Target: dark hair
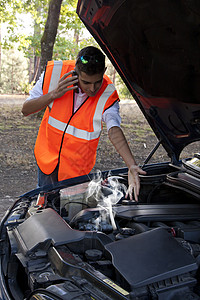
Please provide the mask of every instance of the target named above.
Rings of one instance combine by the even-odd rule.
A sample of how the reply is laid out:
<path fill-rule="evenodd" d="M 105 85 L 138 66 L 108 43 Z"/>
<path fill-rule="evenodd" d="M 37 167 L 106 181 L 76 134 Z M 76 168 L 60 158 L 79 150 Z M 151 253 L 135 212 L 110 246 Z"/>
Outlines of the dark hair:
<path fill-rule="evenodd" d="M 79 51 L 79 52 L 76 59 L 76 71 L 77 73 L 81 72 L 81 71 L 86 73 L 88 75 L 92 75 L 104 72 L 105 68 L 105 57 L 103 53 L 97 48 L 93 46 L 88 46 Z"/>

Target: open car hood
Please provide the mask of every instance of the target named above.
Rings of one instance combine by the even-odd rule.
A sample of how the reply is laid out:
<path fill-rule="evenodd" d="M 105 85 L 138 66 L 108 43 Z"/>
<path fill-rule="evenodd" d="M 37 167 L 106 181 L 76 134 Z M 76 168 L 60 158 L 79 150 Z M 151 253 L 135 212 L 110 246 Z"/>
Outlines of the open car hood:
<path fill-rule="evenodd" d="M 127 86 L 159 140 L 175 164 L 178 160 L 181 152 L 185 146 L 200 139 L 200 53 L 199 49 L 200 41 L 200 1 L 179 0 L 175 1 L 165 0 L 78 0 L 77 12 L 80 18 L 111 61 Z"/>

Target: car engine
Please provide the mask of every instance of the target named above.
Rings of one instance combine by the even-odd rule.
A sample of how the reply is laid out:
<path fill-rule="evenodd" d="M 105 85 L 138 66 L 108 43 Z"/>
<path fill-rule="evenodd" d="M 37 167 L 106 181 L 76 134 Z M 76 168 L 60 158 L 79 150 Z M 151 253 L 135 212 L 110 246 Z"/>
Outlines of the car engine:
<path fill-rule="evenodd" d="M 104 173 L 96 172 L 89 180 L 77 179 L 75 183 L 62 187 L 26 194 L 16 201 L 5 218 L 1 228 L 2 258 L 2 272 L 5 284 L 8 288 L 12 299 L 38 299 L 35 295 L 40 295 L 40 299 L 162 299 L 166 300 L 179 299 L 200 299 L 199 271 L 200 255 L 200 204 L 198 168 L 199 158 L 197 155 L 180 166 L 175 166 L 166 163 L 149 165 L 143 168 L 148 174 L 140 176 L 141 184 L 139 202 L 131 201 L 127 195 L 128 177 L 126 170 L 120 169 Z"/>

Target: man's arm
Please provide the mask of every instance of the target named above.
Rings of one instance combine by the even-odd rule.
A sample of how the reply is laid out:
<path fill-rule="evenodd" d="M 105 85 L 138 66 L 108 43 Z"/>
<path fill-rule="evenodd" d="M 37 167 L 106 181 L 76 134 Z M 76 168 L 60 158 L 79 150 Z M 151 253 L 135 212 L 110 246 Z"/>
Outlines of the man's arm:
<path fill-rule="evenodd" d="M 53 101 L 58 98 L 62 97 L 66 92 L 77 88 L 78 86 L 77 85 L 73 86 L 72 85 L 77 83 L 78 81 L 78 76 L 76 75 L 68 77 L 70 75 L 75 71 L 71 71 L 63 75 L 59 80 L 57 88 L 53 90 L 45 95 L 41 95 L 40 97 L 31 99 L 25 101 L 22 108 L 22 112 L 24 116 L 27 116 L 31 114 L 39 111 L 46 107 Z"/>
<path fill-rule="evenodd" d="M 137 166 L 134 158 L 129 147 L 126 139 L 123 132 L 120 127 L 114 126 L 109 129 L 108 134 L 110 140 L 116 149 L 117 151 L 121 156 L 129 169 L 128 174 L 129 185 L 128 192 L 130 196 L 131 201 L 132 199 L 132 191 L 134 188 L 134 196 L 136 201 L 138 201 L 139 190 L 140 188 L 140 183 L 139 174 L 146 174 L 146 172 L 141 169 L 141 168 Z"/>

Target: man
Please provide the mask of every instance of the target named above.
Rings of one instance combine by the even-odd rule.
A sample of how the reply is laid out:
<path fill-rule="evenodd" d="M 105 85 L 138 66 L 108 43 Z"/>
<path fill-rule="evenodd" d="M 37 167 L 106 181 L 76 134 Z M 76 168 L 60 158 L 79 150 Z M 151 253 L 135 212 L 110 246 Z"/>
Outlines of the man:
<path fill-rule="evenodd" d="M 106 123 L 109 137 L 114 146 L 125 162 L 129 170 L 129 187 L 128 192 L 132 200 L 132 191 L 134 187 L 135 200 L 138 201 L 138 197 L 140 185 L 139 178 L 139 174 L 146 174 L 136 164 L 120 126 L 121 120 L 119 114 L 118 94 L 114 86 L 110 80 L 105 74 L 105 57 L 101 51 L 95 47 L 89 46 L 81 50 L 78 54 L 76 61 L 54 61 L 48 62 L 45 73 L 43 74 L 30 93 L 30 97 L 23 103 L 22 113 L 26 116 L 41 110 L 46 107 L 46 110 L 41 123 L 36 142 L 34 151 L 38 167 L 38 186 L 41 186 L 69 178 L 87 174 L 91 171 L 95 163 L 96 157 L 96 151 L 102 127 L 102 119 Z"/>

